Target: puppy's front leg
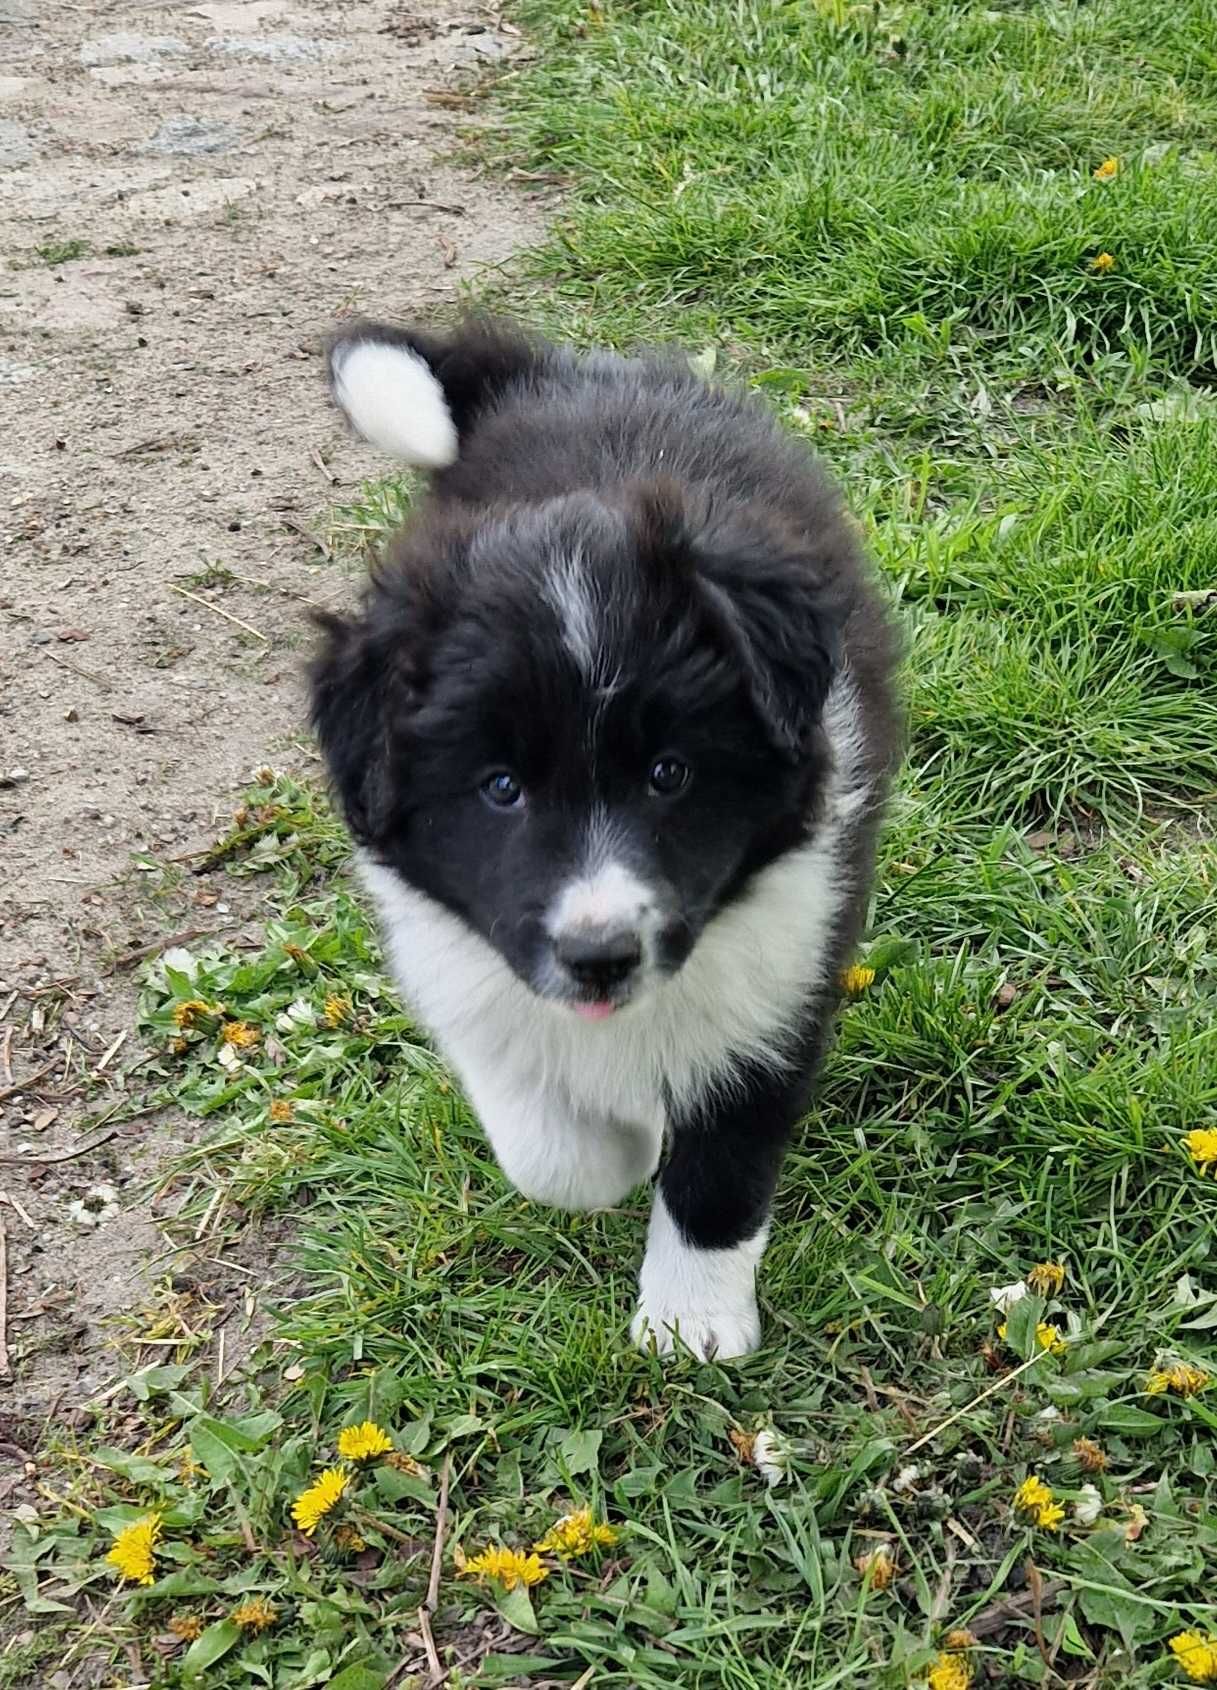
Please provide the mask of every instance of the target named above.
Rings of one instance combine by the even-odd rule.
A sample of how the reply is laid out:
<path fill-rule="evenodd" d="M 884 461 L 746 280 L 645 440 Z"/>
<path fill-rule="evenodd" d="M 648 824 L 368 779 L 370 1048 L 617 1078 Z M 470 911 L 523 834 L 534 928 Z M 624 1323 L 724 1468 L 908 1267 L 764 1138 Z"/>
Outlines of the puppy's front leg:
<path fill-rule="evenodd" d="M 657 1185 L 640 1279 L 639 1300 L 631 1331 L 635 1342 L 645 1349 L 653 1342 L 661 1354 L 673 1350 L 676 1336 L 697 1355 L 720 1360 L 749 1353 L 761 1343 L 754 1277 L 768 1238 L 770 1205 L 789 1134 L 806 1107 L 812 1063 L 806 1062 L 796 1072 L 749 1069 L 720 1097 L 708 1099 L 674 1120 L 669 1155 Z"/>
<path fill-rule="evenodd" d="M 662 1122 L 638 1123 L 587 1114 L 566 1096 L 529 1095 L 520 1097 L 501 1093 L 474 1100 L 495 1155 L 508 1180 L 526 1197 L 567 1210 L 586 1210 L 614 1205 L 654 1173 L 660 1154 Z"/>

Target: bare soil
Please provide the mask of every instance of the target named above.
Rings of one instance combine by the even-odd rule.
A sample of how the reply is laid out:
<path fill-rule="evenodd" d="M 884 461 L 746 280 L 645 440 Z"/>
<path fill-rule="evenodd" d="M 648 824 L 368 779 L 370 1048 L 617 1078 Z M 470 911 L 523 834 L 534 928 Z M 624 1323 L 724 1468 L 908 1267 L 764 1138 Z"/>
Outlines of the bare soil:
<path fill-rule="evenodd" d="M 49 1421 L 70 1421 L 116 1377 L 116 1321 L 171 1289 L 146 1266 L 165 1242 L 144 1191 L 155 1168 L 197 1129 L 165 1112 L 125 1118 L 138 1103 L 148 1062 L 132 1032 L 136 954 L 181 928 L 255 935 L 259 911 L 248 883 L 190 879 L 174 890 L 140 859 L 188 861 L 223 825 L 242 779 L 255 765 L 308 766 L 301 681 L 308 606 L 349 602 L 356 584 L 314 540 L 325 509 L 385 466 L 346 434 L 323 394 L 319 338 L 343 312 L 433 317 L 468 273 L 502 260 L 541 224 L 542 194 L 466 172 L 451 161 L 456 124 L 469 122 L 468 75 L 521 51 L 519 35 L 488 9 L 440 0 L 418 7 L 351 0 L 215 0 L 200 5 L 0 0 L 0 374 L 0 1131 L 0 1268 L 7 1264 L 7 1372 L 0 1355 L 0 1510 L 40 1502 L 32 1455 Z M 199 1295 L 231 1322 L 230 1364 L 238 1348 L 249 1278 L 219 1262 Z M 126 1342 L 126 1362 L 159 1355 Z"/>

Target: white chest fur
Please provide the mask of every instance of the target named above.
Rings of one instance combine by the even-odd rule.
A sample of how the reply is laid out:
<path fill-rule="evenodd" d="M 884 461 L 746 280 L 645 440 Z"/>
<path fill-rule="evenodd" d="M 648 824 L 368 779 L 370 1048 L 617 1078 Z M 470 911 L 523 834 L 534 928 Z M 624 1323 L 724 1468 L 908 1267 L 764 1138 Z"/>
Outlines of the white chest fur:
<path fill-rule="evenodd" d="M 655 1169 L 666 1124 L 664 1098 L 686 1104 L 727 1079 L 743 1060 L 781 1064 L 786 1038 L 810 992 L 823 983 L 827 938 L 850 890 L 841 851 L 850 825 L 867 796 L 853 769 L 857 751 L 848 686 L 838 683 L 827 719 L 837 757 L 825 819 L 813 841 L 772 864 L 708 925 L 683 968 L 604 1021 L 589 1022 L 531 992 L 489 944 L 444 908 L 366 857 L 359 862 L 362 878 L 377 903 L 393 972 L 405 997 L 452 1063 L 508 1177 L 527 1195 L 579 1209 L 613 1203 Z"/>

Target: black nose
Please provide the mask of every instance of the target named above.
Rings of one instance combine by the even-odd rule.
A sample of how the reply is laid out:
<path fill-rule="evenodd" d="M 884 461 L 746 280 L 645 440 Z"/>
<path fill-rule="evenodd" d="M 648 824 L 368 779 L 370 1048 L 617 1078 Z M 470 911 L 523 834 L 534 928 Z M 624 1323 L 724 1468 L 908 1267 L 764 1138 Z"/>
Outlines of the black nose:
<path fill-rule="evenodd" d="M 607 992 L 628 978 L 640 965 L 642 954 L 640 937 L 630 930 L 613 932 L 576 932 L 560 936 L 555 943 L 555 953 L 559 961 L 580 985 Z"/>

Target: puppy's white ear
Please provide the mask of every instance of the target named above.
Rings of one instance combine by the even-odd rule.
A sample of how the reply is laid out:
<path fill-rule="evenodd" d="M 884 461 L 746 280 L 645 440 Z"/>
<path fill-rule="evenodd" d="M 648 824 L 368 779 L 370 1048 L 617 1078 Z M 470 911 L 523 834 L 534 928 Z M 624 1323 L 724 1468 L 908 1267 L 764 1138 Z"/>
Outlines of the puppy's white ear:
<path fill-rule="evenodd" d="M 330 351 L 330 373 L 335 400 L 357 433 L 386 452 L 420 468 L 438 469 L 454 463 L 458 454 L 458 433 L 442 386 L 423 356 L 406 346 L 370 338 L 353 338 L 337 342 Z"/>

